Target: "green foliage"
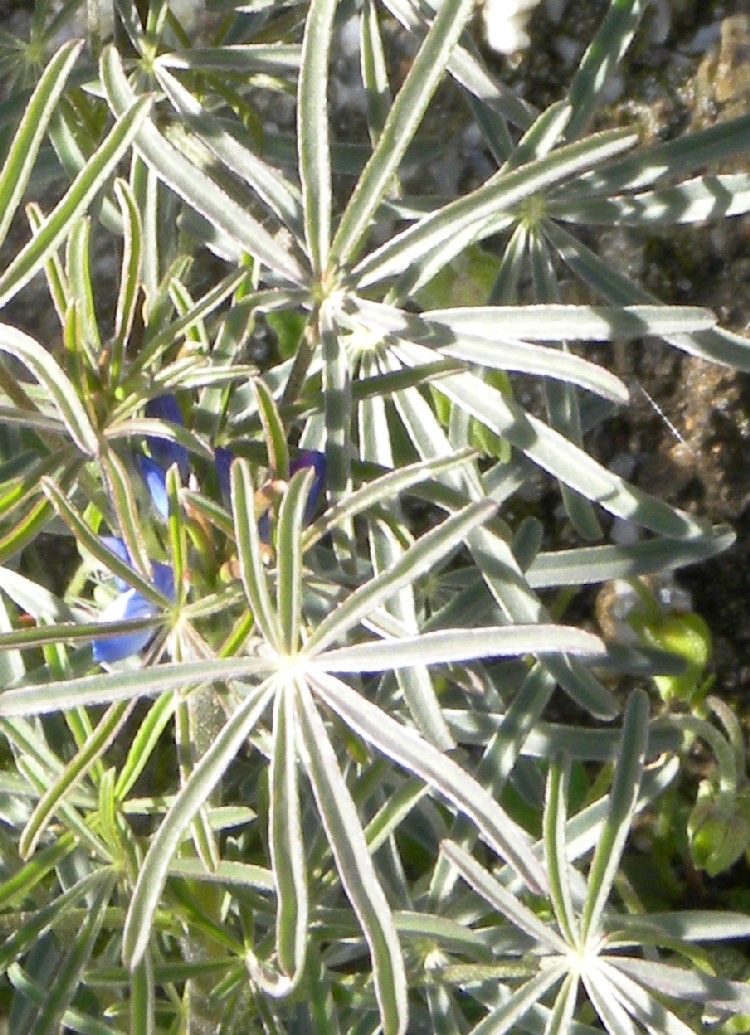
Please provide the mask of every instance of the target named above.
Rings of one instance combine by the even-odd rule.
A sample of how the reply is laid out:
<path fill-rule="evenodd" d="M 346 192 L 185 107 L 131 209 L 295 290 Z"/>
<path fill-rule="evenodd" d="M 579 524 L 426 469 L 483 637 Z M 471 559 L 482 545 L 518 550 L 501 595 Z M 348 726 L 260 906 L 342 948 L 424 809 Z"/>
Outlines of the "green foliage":
<path fill-rule="evenodd" d="M 681 1033 L 750 1013 L 747 985 L 715 973 L 702 942 L 749 937 L 748 917 L 720 910 L 646 909 L 626 879 L 629 832 L 683 793 L 685 755 L 699 738 L 716 760 L 683 833 L 693 864 L 715 875 L 742 856 L 750 839 L 743 737 L 726 704 L 705 695 L 711 636 L 699 615 L 648 613 L 633 636 L 606 645 L 590 631 L 556 621 L 578 586 L 666 573 L 729 547 L 732 532 L 674 508 L 610 471 L 592 456 L 585 436 L 629 400 L 621 378 L 582 354 L 589 343 L 661 338 L 679 350 L 748 371 L 748 340 L 720 329 L 707 309 L 664 305 L 589 248 L 576 228 L 697 221 L 750 209 L 750 177 L 695 175 L 709 158 L 729 158 L 750 146 L 749 120 L 643 148 L 629 130 L 586 131 L 592 114 L 631 41 L 646 3 L 615 0 L 561 102 L 538 114 L 492 75 L 471 40 L 472 0 L 444 0 L 438 11 L 416 0 L 218 5 L 208 25 L 187 28 L 163 0 L 143 6 L 117 0 L 111 28 L 97 0 L 86 5 L 85 42 L 54 43 L 79 11 L 38 2 L 27 41 L 0 36 L 0 68 L 10 87 L 1 122 L 8 141 L 0 178 L 0 307 L 0 925 L 0 1001 L 12 1033 L 215 1032 L 468 1033 L 596 1031 Z M 455 198 L 410 193 L 410 166 L 430 149 L 431 115 L 455 99 L 465 102 L 498 171 Z M 337 32 L 355 14 L 359 19 L 364 133 L 340 138 L 329 102 Z M 14 326 L 7 306 L 42 273 L 60 330 L 35 336 Z M 417 50 L 398 86 L 389 51 L 396 22 Z M 54 160 L 66 177 L 57 201 L 37 192 Z M 269 127 L 268 111 L 295 98 L 296 127 Z M 652 718 L 642 679 L 654 680 L 671 709 Z M 631 546 L 609 540 L 613 516 L 643 533 Z M 563 504 L 552 517 L 533 508 L 539 482 Z M 569 697 L 555 712 L 577 720 L 549 722 L 542 716 L 556 688 Z M 114 290 L 102 280 L 101 245 L 117 258 Z M 10 247 L 28 193 L 28 242 Z"/>

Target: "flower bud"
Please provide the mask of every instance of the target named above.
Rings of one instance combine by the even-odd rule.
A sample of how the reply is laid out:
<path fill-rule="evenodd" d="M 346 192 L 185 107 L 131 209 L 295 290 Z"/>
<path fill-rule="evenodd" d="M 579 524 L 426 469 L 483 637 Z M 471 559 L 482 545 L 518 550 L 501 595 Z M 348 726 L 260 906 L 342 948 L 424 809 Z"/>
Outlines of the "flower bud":
<path fill-rule="evenodd" d="M 699 792 L 699 797 L 688 818 L 688 834 L 691 858 L 696 868 L 705 871 L 711 878 L 730 868 L 740 857 L 750 844 L 750 788 L 745 788 L 736 795 L 718 792 L 708 781 L 704 781 Z"/>

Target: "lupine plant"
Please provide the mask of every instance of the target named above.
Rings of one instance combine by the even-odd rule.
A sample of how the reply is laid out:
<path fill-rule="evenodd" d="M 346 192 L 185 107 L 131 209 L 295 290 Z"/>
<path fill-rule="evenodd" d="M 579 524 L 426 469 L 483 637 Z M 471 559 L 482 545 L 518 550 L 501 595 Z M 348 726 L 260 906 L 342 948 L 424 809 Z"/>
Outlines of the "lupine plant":
<path fill-rule="evenodd" d="M 749 340 L 718 328 L 709 310 L 664 305 L 590 249 L 578 226 L 688 222 L 741 214 L 750 208 L 750 177 L 703 170 L 750 147 L 750 118 L 645 148 L 631 131 L 587 129 L 648 5 L 645 0 L 613 0 L 562 101 L 538 113 L 487 68 L 472 35 L 473 0 L 356 0 L 217 5 L 206 25 L 187 29 L 164 0 L 38 4 L 26 39 L 0 36 L 5 154 L 0 179 L 0 395 L 0 734 L 0 1013 L 11 1033 L 368 1033 L 652 1032 L 739 1031 L 750 1006 L 747 984 L 719 973 L 703 943 L 750 936 L 750 919 L 737 913 L 684 909 L 677 893 L 654 902 L 631 877 L 664 801 L 683 794 L 684 761 L 697 743 L 714 753 L 717 777 L 708 777 L 682 831 L 693 865 L 716 875 L 742 855 L 747 844 L 745 755 L 739 728 L 718 688 L 696 716 L 676 692 L 665 707 L 643 687 L 677 686 L 686 658 L 658 633 L 603 642 L 588 623 L 563 620 L 577 588 L 672 571 L 730 547 L 733 532 L 670 506 L 610 471 L 592 455 L 587 435 L 628 403 L 628 387 L 605 365 L 585 357 L 587 342 L 656 340 L 736 369 L 750 370 Z M 441 103 L 461 104 L 497 167 L 480 186 L 452 198 L 414 192 L 409 169 L 436 146 L 429 117 Z M 354 18 L 359 29 L 361 134 L 343 137 L 328 105 L 337 32 Z M 60 327 L 53 341 L 15 326 L 9 305 L 41 273 Z M 494 280 L 471 306 L 438 298 L 460 259 L 482 248 Z M 263 129 L 273 97 L 295 101 L 295 131 Z M 95 258 L 103 240 L 118 262 L 115 289 L 106 286 Z M 560 497 L 554 519 L 533 510 L 539 482 Z M 413 60 L 397 74 L 390 47 L 395 34 L 412 43 Z M 627 546 L 610 535 L 615 518 L 640 531 Z M 582 279 L 575 300 L 566 295 L 565 268 Z"/>

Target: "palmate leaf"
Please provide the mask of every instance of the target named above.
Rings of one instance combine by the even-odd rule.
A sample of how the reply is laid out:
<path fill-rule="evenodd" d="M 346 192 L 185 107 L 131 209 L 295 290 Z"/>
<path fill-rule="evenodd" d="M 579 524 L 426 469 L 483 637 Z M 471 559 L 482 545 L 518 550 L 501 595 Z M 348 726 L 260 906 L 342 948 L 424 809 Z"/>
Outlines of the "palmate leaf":
<path fill-rule="evenodd" d="M 335 677 L 322 671 L 309 673 L 309 679 L 317 696 L 363 738 L 384 754 L 437 790 L 476 824 L 482 838 L 496 851 L 510 863 L 532 889 L 542 889 L 547 883 L 543 868 L 531 851 L 526 835 L 479 784 L 447 756 L 431 745 L 413 730 L 406 728 Z"/>
<path fill-rule="evenodd" d="M 508 212 L 526 197 L 559 184 L 582 171 L 596 165 L 606 157 L 630 149 L 637 141 L 631 133 L 613 130 L 561 147 L 549 155 L 531 162 L 506 174 L 502 171 L 485 184 L 417 222 L 365 257 L 352 271 L 352 280 L 360 290 L 379 283 L 417 265 L 429 256 L 434 264 L 436 250 L 440 249 L 440 264 L 446 265 L 464 248 L 462 233 L 470 229 L 474 230 L 474 239 L 478 239 L 496 215 Z"/>
<path fill-rule="evenodd" d="M 152 123 L 147 120 L 141 126 L 134 142 L 143 159 L 167 185 L 221 232 L 225 234 L 243 250 L 255 256 L 286 279 L 295 284 L 305 283 L 306 275 L 299 263 L 246 211 L 220 188 L 205 171 L 193 163 L 180 151 L 163 137 Z M 101 75 L 107 91 L 108 101 L 117 114 L 134 102 L 135 95 L 129 84 L 117 52 L 111 47 L 105 50 L 102 59 Z"/>

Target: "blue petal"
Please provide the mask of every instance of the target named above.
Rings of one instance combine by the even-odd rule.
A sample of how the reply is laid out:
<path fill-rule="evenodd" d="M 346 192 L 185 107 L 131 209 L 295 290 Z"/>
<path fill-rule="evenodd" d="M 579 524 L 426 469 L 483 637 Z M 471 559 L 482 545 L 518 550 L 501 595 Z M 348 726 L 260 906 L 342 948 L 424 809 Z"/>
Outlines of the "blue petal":
<path fill-rule="evenodd" d="M 93 642 L 93 656 L 98 663 L 113 663 L 138 653 L 147 647 L 155 634 L 153 628 L 137 632 L 120 634 Z M 131 589 L 121 594 L 100 613 L 99 622 L 103 623 L 149 617 L 157 613 L 155 606 L 136 590 Z"/>
<path fill-rule="evenodd" d="M 137 454 L 136 458 L 138 467 L 155 509 L 162 519 L 166 520 L 168 516 L 168 496 L 166 486 L 166 478 L 165 469 L 155 460 L 143 454 Z"/>
<path fill-rule="evenodd" d="M 173 602 L 176 598 L 173 569 L 168 565 L 158 562 L 151 562 L 154 586 L 164 597 Z M 132 568 L 133 564 L 127 547 L 119 537 L 107 536 L 100 536 L 102 543 L 126 564 Z M 121 594 L 125 595 L 131 588 L 127 582 L 119 576 L 115 575 L 114 580 L 115 586 Z M 105 620 L 113 621 L 119 619 L 115 617 L 110 617 Z M 114 602 L 106 609 L 104 613 L 114 606 Z M 132 614 L 123 617 L 134 617 Z"/>
<path fill-rule="evenodd" d="M 151 418 L 164 420 L 176 424 L 184 426 L 182 416 L 177 399 L 173 394 L 166 394 L 152 399 L 147 402 L 145 408 L 146 415 Z"/>
<path fill-rule="evenodd" d="M 231 498 L 230 470 L 234 455 L 230 450 L 223 447 L 216 447 L 214 452 L 215 458 L 215 466 L 221 495 L 227 504 Z"/>
<path fill-rule="evenodd" d="M 172 602 L 176 599 L 174 573 L 170 566 L 159 562 L 152 562 L 153 579 L 153 583 L 156 589 L 166 598 Z"/>
<path fill-rule="evenodd" d="M 260 541 L 265 544 L 270 544 L 270 511 L 266 510 L 258 519 L 258 530 Z"/>
<path fill-rule="evenodd" d="M 184 447 L 170 440 L 154 435 L 148 435 L 147 442 L 153 459 L 165 472 L 172 464 L 177 463 L 183 481 L 187 480 L 189 473 L 188 453 Z M 184 423 L 177 399 L 172 395 L 164 395 L 151 400 L 146 404 L 145 411 L 147 417 L 164 420 L 184 428 Z"/>
<path fill-rule="evenodd" d="M 113 553 L 128 566 L 132 567 L 132 562 L 128 550 L 124 543 L 119 537 L 107 536 L 100 536 L 102 543 Z M 118 575 L 114 575 L 114 583 L 119 592 L 124 593 L 129 587 L 128 583 Z"/>
<path fill-rule="evenodd" d="M 314 516 L 325 484 L 326 470 L 326 458 L 324 453 L 316 450 L 308 450 L 302 452 L 299 457 L 291 462 L 289 470 L 291 476 L 300 470 L 311 467 L 315 470 L 315 476 L 308 497 L 304 518 L 305 524 L 309 524 Z"/>

